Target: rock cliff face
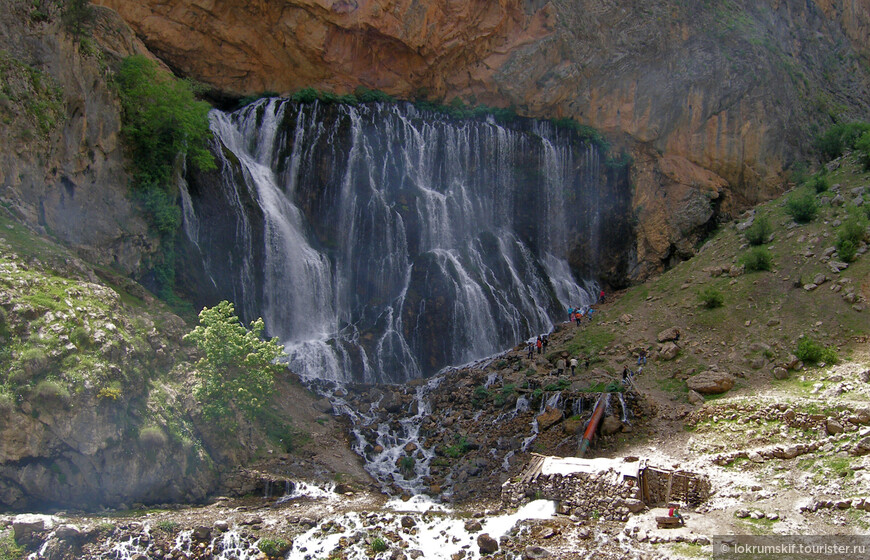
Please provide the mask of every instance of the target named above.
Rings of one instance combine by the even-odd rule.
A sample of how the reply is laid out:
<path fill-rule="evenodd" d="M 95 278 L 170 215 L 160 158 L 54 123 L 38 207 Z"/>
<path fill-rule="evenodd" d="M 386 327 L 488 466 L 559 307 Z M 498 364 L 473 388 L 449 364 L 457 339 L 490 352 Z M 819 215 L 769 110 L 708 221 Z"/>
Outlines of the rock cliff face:
<path fill-rule="evenodd" d="M 848 0 L 699 3 L 671 1 L 514 0 L 458 2 L 454 0 L 284 0 L 268 2 L 145 0 L 98 0 L 98 4 L 116 8 L 146 44 L 176 70 L 211 84 L 224 93 L 240 95 L 268 90 L 285 93 L 308 86 L 344 93 L 361 85 L 404 97 L 462 98 L 466 102 L 515 107 L 522 115 L 542 117 L 568 116 L 605 131 L 635 155 L 635 208 L 638 215 L 638 265 L 631 274 L 638 278 L 686 254 L 711 224 L 710 219 L 770 197 L 784 188 L 788 168 L 800 154 L 813 126 L 827 126 L 833 116 L 867 118 L 870 108 L 865 93 L 870 87 L 866 66 L 870 9 L 864 4 Z"/>
<path fill-rule="evenodd" d="M 75 247 L 91 262 L 113 265 L 130 274 L 137 270 L 144 255 L 152 250 L 145 223 L 127 196 L 127 179 L 120 142 L 120 109 L 108 83 L 108 66 L 113 56 L 122 56 L 145 49 L 113 11 L 101 10 L 97 13 L 95 33 L 108 49 L 103 53 L 92 41 L 80 42 L 64 32 L 54 7 L 39 12 L 34 3 L 13 0 L 4 4 L 0 20 L 0 202 L 25 222 Z"/>

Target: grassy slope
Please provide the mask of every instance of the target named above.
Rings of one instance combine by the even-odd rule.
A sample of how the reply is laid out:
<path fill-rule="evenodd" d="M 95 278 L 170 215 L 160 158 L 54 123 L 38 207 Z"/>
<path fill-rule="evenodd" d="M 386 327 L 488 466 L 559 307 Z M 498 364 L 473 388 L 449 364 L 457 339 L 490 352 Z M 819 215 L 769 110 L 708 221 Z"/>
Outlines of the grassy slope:
<path fill-rule="evenodd" d="M 598 313 L 597 323 L 581 331 L 568 345 L 569 350 L 591 347 L 601 350 L 600 358 L 613 370 L 620 369 L 632 352 L 641 347 L 656 349 L 656 333 L 675 325 L 682 331 L 680 356 L 671 362 L 657 361 L 643 375 L 670 392 L 685 392 L 685 384 L 673 381 L 717 365 L 720 369 L 747 376 L 741 383 L 745 387 L 768 383 L 773 365 L 786 361 L 795 351 L 800 336 L 808 336 L 824 344 L 837 347 L 844 358 L 855 350 L 857 341 L 870 334 L 870 310 L 858 311 L 841 296 L 850 285 L 866 299 L 870 299 L 870 257 L 862 255 L 840 274 L 834 274 L 822 260 L 824 250 L 835 245 L 837 220 L 846 219 L 846 206 L 821 206 L 817 219 L 806 225 L 795 224 L 785 210 L 786 196 L 757 207 L 757 214 L 768 216 L 774 230 L 773 239 L 766 245 L 774 259 L 771 272 L 751 272 L 732 278 L 727 273 L 714 278 L 707 269 L 735 265 L 748 248 L 742 234 L 737 229 L 738 220 L 720 227 L 691 260 L 682 263 L 648 283 L 628 289 Z M 831 185 L 840 184 L 840 192 L 846 194 L 856 186 L 870 186 L 870 173 L 861 170 L 854 160 L 847 158 L 842 166 L 831 174 Z M 724 295 L 724 306 L 707 310 L 699 302 L 698 291 L 710 285 Z M 820 272 L 830 279 L 813 292 L 802 289 Z M 765 358 L 765 365 L 756 371 L 746 362 L 754 358 Z M 837 281 L 846 282 L 838 293 L 832 290 Z M 627 324 L 620 318 L 631 315 Z"/>

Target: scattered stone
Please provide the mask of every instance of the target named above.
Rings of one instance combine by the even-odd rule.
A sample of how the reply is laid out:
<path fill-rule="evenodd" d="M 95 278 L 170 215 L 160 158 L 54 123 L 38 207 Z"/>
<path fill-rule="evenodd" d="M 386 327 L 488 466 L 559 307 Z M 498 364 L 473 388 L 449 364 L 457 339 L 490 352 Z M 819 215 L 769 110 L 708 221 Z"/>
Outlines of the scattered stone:
<path fill-rule="evenodd" d="M 479 520 L 472 519 L 466 522 L 464 526 L 465 530 L 472 533 L 482 530 L 482 526 Z"/>
<path fill-rule="evenodd" d="M 401 526 L 406 529 L 412 528 L 416 526 L 416 521 L 410 516 L 403 516 L 400 521 Z"/>
<path fill-rule="evenodd" d="M 730 277 L 734 278 L 743 275 L 745 271 L 745 265 L 732 265 L 730 268 L 728 273 Z"/>
<path fill-rule="evenodd" d="M 201 542 L 205 541 L 210 540 L 211 534 L 211 527 L 203 525 L 199 525 L 194 528 L 192 533 L 192 537 L 196 540 Z"/>
<path fill-rule="evenodd" d="M 773 377 L 779 380 L 788 379 L 788 371 L 786 368 L 777 366 L 773 370 Z"/>
<path fill-rule="evenodd" d="M 816 286 L 820 286 L 825 283 L 828 279 L 824 274 L 820 273 L 816 275 L 815 276 L 812 282 L 812 283 L 818 285 Z"/>
<path fill-rule="evenodd" d="M 632 320 L 632 315 L 628 314 L 624 314 L 620 316 L 620 321 L 624 324 L 629 324 Z"/>
<path fill-rule="evenodd" d="M 749 510 L 745 509 L 738 509 L 735 513 L 735 517 L 742 519 L 749 518 L 750 514 Z"/>
<path fill-rule="evenodd" d="M 701 394 L 694 390 L 690 389 L 688 393 L 688 402 L 693 405 L 698 406 L 705 404 L 705 400 Z"/>
<path fill-rule="evenodd" d="M 761 454 L 754 450 L 749 452 L 748 457 L 749 460 L 755 463 L 763 463 L 764 459 L 761 455 Z"/>
<path fill-rule="evenodd" d="M 757 520 L 765 518 L 765 514 L 763 511 L 759 510 L 755 510 L 750 513 L 750 518 L 753 519 Z"/>
<path fill-rule="evenodd" d="M 478 536 L 477 541 L 481 554 L 491 554 L 496 552 L 499 548 L 499 543 L 488 534 L 485 533 Z"/>
<path fill-rule="evenodd" d="M 219 520 L 214 523 L 214 529 L 221 532 L 225 532 L 229 530 L 229 522 L 225 520 Z"/>
<path fill-rule="evenodd" d="M 850 452 L 852 455 L 859 456 L 870 454 L 870 437 L 865 437 L 856 443 L 852 450 Z"/>
<path fill-rule="evenodd" d="M 548 550 L 538 546 L 531 545 L 526 547 L 523 552 L 523 560 L 534 560 L 551 557 L 551 554 Z"/>

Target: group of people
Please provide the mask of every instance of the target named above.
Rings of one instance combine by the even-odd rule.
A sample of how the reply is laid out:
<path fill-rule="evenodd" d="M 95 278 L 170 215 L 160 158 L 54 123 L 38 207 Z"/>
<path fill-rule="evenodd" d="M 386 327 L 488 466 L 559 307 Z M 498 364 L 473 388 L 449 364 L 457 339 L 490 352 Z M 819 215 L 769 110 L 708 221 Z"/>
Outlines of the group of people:
<path fill-rule="evenodd" d="M 577 327 L 581 325 L 581 321 L 585 318 L 589 318 L 591 320 L 593 312 L 596 310 L 592 307 L 584 308 L 576 307 L 578 308 L 568 307 L 568 313 L 569 321 L 576 322 Z"/>

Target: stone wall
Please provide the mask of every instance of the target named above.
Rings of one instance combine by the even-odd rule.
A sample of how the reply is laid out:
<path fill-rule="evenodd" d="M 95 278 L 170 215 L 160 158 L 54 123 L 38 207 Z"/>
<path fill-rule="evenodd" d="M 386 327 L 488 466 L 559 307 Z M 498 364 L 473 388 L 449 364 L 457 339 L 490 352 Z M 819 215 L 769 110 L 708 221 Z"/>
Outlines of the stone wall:
<path fill-rule="evenodd" d="M 650 467 L 640 464 L 635 477 L 613 468 L 589 472 L 572 472 L 568 474 L 542 474 L 542 467 L 545 457 L 533 454 L 531 462 L 520 475 L 505 482 L 502 487 L 502 502 L 510 508 L 532 499 L 544 499 L 558 501 L 560 513 L 575 515 L 582 518 L 594 517 L 607 520 L 626 521 L 630 513 L 638 513 L 648 506 L 663 505 L 671 501 L 678 501 L 690 505 L 697 505 L 710 497 L 711 485 L 706 476 L 684 471 L 672 471 Z"/>

